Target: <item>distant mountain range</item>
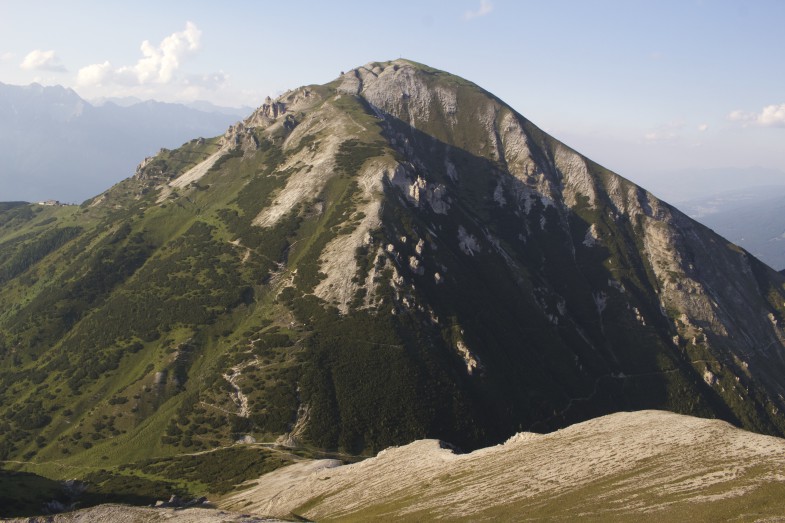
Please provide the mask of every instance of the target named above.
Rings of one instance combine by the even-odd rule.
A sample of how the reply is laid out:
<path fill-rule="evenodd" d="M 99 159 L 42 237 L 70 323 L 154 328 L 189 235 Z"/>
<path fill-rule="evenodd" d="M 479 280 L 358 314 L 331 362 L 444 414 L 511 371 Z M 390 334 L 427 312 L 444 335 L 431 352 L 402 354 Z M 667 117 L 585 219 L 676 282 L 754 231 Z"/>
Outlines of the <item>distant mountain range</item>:
<path fill-rule="evenodd" d="M 255 109 L 249 106 L 235 107 L 231 107 L 219 106 L 207 101 L 196 101 L 183 104 L 172 104 L 175 105 L 182 105 L 202 112 L 232 115 L 239 119 L 243 119 Z M 93 106 L 98 107 L 108 104 L 113 104 L 122 107 L 130 107 L 148 101 L 132 96 L 125 97 L 102 97 L 88 100 Z"/>
<path fill-rule="evenodd" d="M 197 102 L 189 106 L 130 98 L 100 100 L 93 104 L 83 99 L 74 91 L 60 86 L 45 87 L 38 84 L 15 86 L 0 83 L 0 201 L 18 200 L 37 201 L 50 199 L 78 203 L 133 173 L 137 164 L 145 157 L 153 155 L 162 147 L 174 148 L 195 136 L 211 137 L 222 133 L 243 114 L 250 112 L 247 108 L 237 109 L 223 108 L 204 102 Z"/>
<path fill-rule="evenodd" d="M 785 186 L 761 186 L 723 192 L 689 200 L 679 204 L 680 209 L 725 237 L 748 250 L 754 255 L 777 270 L 785 269 Z"/>

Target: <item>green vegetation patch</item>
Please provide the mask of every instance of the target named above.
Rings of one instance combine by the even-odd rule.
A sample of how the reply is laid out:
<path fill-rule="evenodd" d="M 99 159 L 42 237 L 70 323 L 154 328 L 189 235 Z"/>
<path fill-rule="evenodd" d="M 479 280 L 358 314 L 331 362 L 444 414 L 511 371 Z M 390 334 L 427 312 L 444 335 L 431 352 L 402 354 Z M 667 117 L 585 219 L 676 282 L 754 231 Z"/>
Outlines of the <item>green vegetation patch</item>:
<path fill-rule="evenodd" d="M 40 514 L 44 503 L 54 499 L 63 499 L 62 483 L 28 472 L 15 472 L 0 470 L 0 518 L 30 516 Z"/>
<path fill-rule="evenodd" d="M 79 227 L 52 228 L 35 237 L 34 241 L 24 242 L 22 237 L 0 244 L 0 284 L 10 280 L 25 271 L 37 262 L 78 235 L 83 230 Z"/>
<path fill-rule="evenodd" d="M 106 503 L 122 503 L 136 505 L 150 505 L 159 500 L 165 500 L 174 495 L 182 497 L 189 497 L 189 491 L 173 482 L 146 478 L 138 476 L 122 474 L 106 470 L 101 470 L 87 474 L 84 478 L 86 489 L 85 493 L 80 499 L 80 506 L 89 506 Z"/>
<path fill-rule="evenodd" d="M 198 454 L 184 455 L 160 459 L 152 459 L 121 467 L 124 470 L 136 469 L 147 475 L 174 480 L 191 482 L 205 485 L 208 492 L 222 494 L 228 492 L 241 483 L 293 463 L 293 459 L 290 455 L 255 446 L 234 446 Z"/>

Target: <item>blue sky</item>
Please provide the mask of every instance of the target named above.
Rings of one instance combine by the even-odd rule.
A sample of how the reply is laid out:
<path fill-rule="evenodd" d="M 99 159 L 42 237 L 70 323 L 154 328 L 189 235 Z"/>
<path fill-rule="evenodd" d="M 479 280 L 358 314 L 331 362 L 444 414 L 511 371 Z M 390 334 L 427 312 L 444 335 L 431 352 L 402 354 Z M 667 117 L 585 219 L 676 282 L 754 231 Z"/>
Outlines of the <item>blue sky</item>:
<path fill-rule="evenodd" d="M 49 2 L 0 0 L 0 82 L 15 84 L 42 83 L 70 86 L 85 98 L 131 95 L 167 101 L 208 100 L 221 105 L 258 105 L 265 96 L 304 84 L 329 82 L 343 70 L 369 62 L 405 57 L 458 74 L 493 92 L 534 123 L 600 163 L 648 187 L 675 182 L 686 171 L 759 167 L 769 169 L 768 183 L 785 183 L 785 2 L 777 0 L 700 1 L 637 0 L 453 0 L 233 2 L 111 2 L 95 1 Z"/>

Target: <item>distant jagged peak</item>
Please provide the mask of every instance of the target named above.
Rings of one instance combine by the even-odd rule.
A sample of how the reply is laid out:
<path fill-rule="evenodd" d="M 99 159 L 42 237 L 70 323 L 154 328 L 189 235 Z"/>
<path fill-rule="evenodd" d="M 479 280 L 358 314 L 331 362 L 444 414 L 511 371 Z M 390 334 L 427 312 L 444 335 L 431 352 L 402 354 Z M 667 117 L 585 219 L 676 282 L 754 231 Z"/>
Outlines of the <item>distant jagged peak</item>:
<path fill-rule="evenodd" d="M 38 94 L 44 94 L 62 96 L 66 96 L 70 98 L 78 99 L 81 101 L 86 103 L 72 88 L 63 86 L 58 84 L 45 86 L 39 83 L 35 82 L 22 87 L 24 90 Z"/>

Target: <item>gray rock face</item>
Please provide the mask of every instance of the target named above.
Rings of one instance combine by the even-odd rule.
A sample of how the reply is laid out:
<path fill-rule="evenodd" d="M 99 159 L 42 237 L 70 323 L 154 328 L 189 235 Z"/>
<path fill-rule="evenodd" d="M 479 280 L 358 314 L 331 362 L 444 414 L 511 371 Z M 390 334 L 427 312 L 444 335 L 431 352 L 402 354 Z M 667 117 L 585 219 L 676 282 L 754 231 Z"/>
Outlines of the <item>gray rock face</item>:
<path fill-rule="evenodd" d="M 261 114 L 271 119 L 276 119 L 280 116 L 286 114 L 286 104 L 282 102 L 278 101 L 274 101 L 268 96 L 263 104 L 260 109 Z"/>
<path fill-rule="evenodd" d="M 239 122 L 234 125 L 230 126 L 222 138 L 222 145 L 227 145 L 230 147 L 238 147 L 245 152 L 257 149 L 259 144 L 257 137 L 256 139 L 253 133 L 253 128 L 246 126 L 244 122 Z"/>

